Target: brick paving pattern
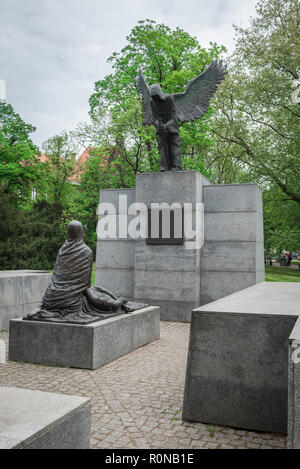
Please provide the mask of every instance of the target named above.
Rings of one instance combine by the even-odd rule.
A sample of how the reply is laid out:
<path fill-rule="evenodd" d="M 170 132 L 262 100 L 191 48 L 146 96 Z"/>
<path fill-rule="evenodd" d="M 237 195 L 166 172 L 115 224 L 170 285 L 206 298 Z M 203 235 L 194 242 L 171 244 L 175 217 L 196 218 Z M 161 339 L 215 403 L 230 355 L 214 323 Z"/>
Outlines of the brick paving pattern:
<path fill-rule="evenodd" d="M 161 322 L 161 339 L 138 349 L 96 370 L 86 370 L 54 367 L 12 362 L 0 363 L 0 384 L 6 386 L 91 397 L 93 407 L 91 444 L 93 448 L 120 449 L 143 448 L 160 449 L 169 448 L 173 449 L 238 448 L 286 448 L 286 436 L 245 431 L 229 428 L 181 421 L 181 415 L 189 332 L 189 324 L 169 322 Z M 8 344 L 8 332 L 1 332 L 0 338 Z"/>

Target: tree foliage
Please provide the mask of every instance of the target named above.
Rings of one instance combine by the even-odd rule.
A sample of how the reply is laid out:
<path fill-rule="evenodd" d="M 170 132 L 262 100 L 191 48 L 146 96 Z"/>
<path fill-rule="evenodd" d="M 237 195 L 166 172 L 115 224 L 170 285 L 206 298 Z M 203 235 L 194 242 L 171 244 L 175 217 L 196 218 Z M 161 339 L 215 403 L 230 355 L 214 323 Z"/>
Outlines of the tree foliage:
<path fill-rule="evenodd" d="M 0 183 L 6 183 L 6 192 L 17 195 L 18 196 L 13 198 L 14 203 L 25 203 L 30 200 L 32 184 L 38 181 L 39 176 L 40 164 L 35 155 L 40 152 L 30 139 L 29 134 L 35 131 L 35 127 L 30 124 L 25 123 L 20 116 L 16 113 L 11 105 L 0 101 Z"/>
<path fill-rule="evenodd" d="M 148 84 L 159 83 L 165 92 L 172 93 L 183 91 L 188 81 L 203 71 L 206 65 L 214 58 L 218 57 L 226 48 L 213 43 L 207 51 L 200 46 L 196 39 L 178 27 L 174 30 L 163 24 L 159 24 L 151 20 L 139 21 L 137 26 L 133 29 L 127 38 L 127 45 L 119 52 L 114 52 L 108 61 L 112 66 L 112 73 L 95 83 L 95 90 L 90 99 L 90 112 L 92 119 L 98 123 L 102 129 L 97 145 L 106 148 L 113 156 L 110 162 L 110 169 L 119 179 L 119 187 L 133 186 L 135 180 L 134 176 L 138 172 L 153 171 L 159 170 L 159 155 L 154 128 L 143 126 L 143 114 L 140 95 L 137 88 L 136 81 L 139 67 L 141 67 Z M 211 114 L 210 110 L 201 120 L 180 125 L 180 133 L 182 141 L 182 155 L 185 168 L 201 165 L 201 155 L 205 148 L 212 143 L 207 135 Z"/>
<path fill-rule="evenodd" d="M 7 193 L 5 185 L 3 183 L 0 187 L 0 203 L 1 207 L 0 228 L 0 270 L 37 269 L 52 269 L 55 262 L 56 256 L 59 248 L 63 242 L 63 234 L 60 229 L 59 222 L 62 212 L 62 205 L 58 202 L 52 204 L 44 200 L 34 204 L 31 208 L 26 210 L 13 203 L 13 194 Z"/>
<path fill-rule="evenodd" d="M 300 8 L 298 0 L 263 0 L 257 4 L 257 17 L 251 20 L 248 28 L 236 28 L 236 48 L 230 63 L 229 73 L 222 88 L 216 97 L 215 104 L 217 109 L 210 134 L 215 143 L 208 151 L 207 166 L 211 165 L 213 179 L 219 182 L 242 182 L 249 181 L 258 182 L 266 192 L 265 196 L 269 208 L 265 209 L 266 225 L 266 241 L 270 239 L 270 231 L 276 224 L 277 236 L 282 238 L 281 243 L 291 243 L 288 231 L 298 232 L 298 248 L 300 244 L 300 227 L 299 223 L 300 199 L 300 161 L 299 157 L 300 143 L 299 120 L 300 114 L 299 103 L 292 99 L 294 89 L 295 79 L 299 79 L 300 39 Z M 280 212 L 285 214 L 285 224 L 283 229 Z M 269 201 L 274 197 L 276 204 Z"/>
<path fill-rule="evenodd" d="M 41 179 L 40 189 L 42 192 L 42 198 L 47 194 L 47 200 L 54 202 L 61 201 L 62 203 L 66 202 L 72 198 L 73 189 L 69 178 L 76 173 L 76 155 L 77 149 L 72 139 L 71 135 L 68 132 L 64 131 L 63 132 L 50 138 L 44 142 L 42 147 L 47 159 L 43 164 Z"/>

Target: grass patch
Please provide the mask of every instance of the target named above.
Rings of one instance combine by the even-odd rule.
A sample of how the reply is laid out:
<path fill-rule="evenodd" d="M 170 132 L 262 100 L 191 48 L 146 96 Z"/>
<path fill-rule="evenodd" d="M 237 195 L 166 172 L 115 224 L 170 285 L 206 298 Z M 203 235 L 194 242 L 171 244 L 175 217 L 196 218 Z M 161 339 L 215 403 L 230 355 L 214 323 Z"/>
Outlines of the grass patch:
<path fill-rule="evenodd" d="M 266 266 L 265 271 L 265 279 L 266 281 L 277 282 L 300 282 L 300 270 L 291 269 L 282 267 L 270 266 Z"/>
<path fill-rule="evenodd" d="M 95 261 L 93 264 L 92 274 L 91 281 L 91 285 L 94 285 L 95 279 Z"/>
<path fill-rule="evenodd" d="M 207 426 L 207 430 L 209 434 L 210 437 L 213 438 L 215 434 L 215 427 L 211 425 L 209 426 Z"/>
<path fill-rule="evenodd" d="M 170 422 L 172 422 L 179 419 L 178 416 L 179 412 L 180 414 L 181 409 L 179 409 L 174 413 L 173 417 L 170 418 Z"/>

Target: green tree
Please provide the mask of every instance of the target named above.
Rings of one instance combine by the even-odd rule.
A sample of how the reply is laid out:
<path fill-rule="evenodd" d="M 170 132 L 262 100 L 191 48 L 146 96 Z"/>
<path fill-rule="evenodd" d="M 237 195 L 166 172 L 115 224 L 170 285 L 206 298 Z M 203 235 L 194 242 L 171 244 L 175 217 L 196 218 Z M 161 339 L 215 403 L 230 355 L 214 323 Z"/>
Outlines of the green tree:
<path fill-rule="evenodd" d="M 90 99 L 90 113 L 93 120 L 102 129 L 98 141 L 94 142 L 96 146 L 106 148 L 114 157 L 109 169 L 119 181 L 119 187 L 134 186 L 136 172 L 154 171 L 159 169 L 159 155 L 155 135 L 154 128 L 143 126 L 143 114 L 140 95 L 137 88 L 136 81 L 139 67 L 142 68 L 148 84 L 159 83 L 165 92 L 173 93 L 184 90 L 188 81 L 196 75 L 202 72 L 206 65 L 214 58 L 218 57 L 226 49 L 213 43 L 207 51 L 199 45 L 198 40 L 179 28 L 172 29 L 163 24 L 159 24 L 151 20 L 139 21 L 127 38 L 127 45 L 119 52 L 114 52 L 108 61 L 112 66 L 112 72 L 102 80 L 95 83 L 95 90 Z M 200 167 L 205 172 L 205 168 L 202 162 L 202 154 L 211 143 L 207 135 L 211 114 L 210 110 L 201 120 L 180 125 L 180 131 L 182 142 L 182 152 L 184 167 Z"/>
<path fill-rule="evenodd" d="M 5 186 L 7 193 L 13 193 L 18 196 L 12 198 L 14 203 L 27 203 L 31 198 L 31 186 L 39 180 L 39 172 L 41 165 L 35 155 L 39 154 L 39 149 L 34 145 L 29 136 L 29 134 L 35 131 L 35 127 L 30 124 L 25 123 L 20 116 L 16 113 L 11 105 L 6 103 L 0 102 L 0 183 L 6 182 Z"/>
<path fill-rule="evenodd" d="M 298 0 L 263 0 L 257 4 L 257 17 L 251 19 L 249 28 L 236 28 L 236 48 L 230 62 L 229 73 L 214 102 L 217 110 L 214 116 L 210 134 L 215 143 L 209 149 L 205 163 L 211 170 L 213 180 L 220 182 L 242 182 L 251 181 L 258 182 L 266 193 L 265 198 L 269 208 L 265 209 L 266 227 L 265 236 L 268 244 L 272 231 L 276 229 L 277 234 L 287 246 L 291 242 L 289 233 L 298 233 L 298 244 L 300 240 L 299 214 L 300 208 L 300 161 L 299 102 L 292 98 L 295 82 L 299 77 L 300 39 L 300 8 Z M 284 228 L 280 220 L 284 211 Z M 277 204 L 271 202 L 273 197 Z"/>
<path fill-rule="evenodd" d="M 14 194 L 6 191 L 6 183 L 0 186 L 0 204 L 1 208 L 0 227 L 0 270 L 29 269 L 51 269 L 53 267 L 58 250 L 64 240 L 64 235 L 59 225 L 60 218 L 62 214 L 62 205 L 58 202 L 52 204 L 44 200 L 32 204 L 31 208 L 26 210 L 22 207 L 18 206 L 14 203 Z"/>
<path fill-rule="evenodd" d="M 75 190 L 70 181 L 69 178 L 75 174 L 77 169 L 76 162 L 76 155 L 77 149 L 69 133 L 64 130 L 62 133 L 50 138 L 43 143 L 42 147 L 47 159 L 43 164 L 42 179 L 44 182 L 43 190 L 40 198 L 44 198 L 45 194 L 47 195 L 47 200 L 55 202 L 59 201 L 64 202 L 68 202 L 72 196 Z"/>

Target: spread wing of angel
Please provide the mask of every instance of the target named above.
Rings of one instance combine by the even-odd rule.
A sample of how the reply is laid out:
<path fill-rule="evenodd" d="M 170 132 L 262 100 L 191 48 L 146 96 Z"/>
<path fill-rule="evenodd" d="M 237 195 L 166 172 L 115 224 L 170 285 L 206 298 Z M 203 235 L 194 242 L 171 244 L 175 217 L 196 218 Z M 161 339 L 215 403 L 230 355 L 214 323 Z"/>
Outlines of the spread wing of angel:
<path fill-rule="evenodd" d="M 221 61 L 213 60 L 205 71 L 187 83 L 186 89 L 183 93 L 165 94 L 158 83 L 148 87 L 140 68 L 137 81 L 138 87 L 141 94 L 144 113 L 144 125 L 155 125 L 159 149 L 161 158 L 160 167 L 161 171 L 178 170 L 182 169 L 180 146 L 180 140 L 178 126 L 178 120 L 185 122 L 201 118 L 204 115 L 208 108 L 210 100 L 216 91 L 219 83 L 223 80 L 227 72 Z"/>

